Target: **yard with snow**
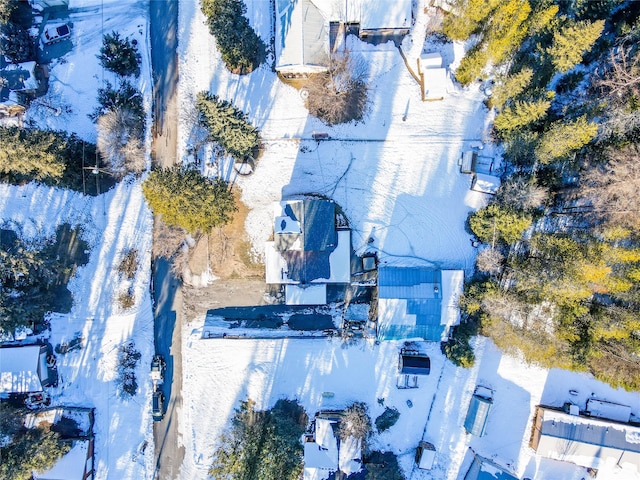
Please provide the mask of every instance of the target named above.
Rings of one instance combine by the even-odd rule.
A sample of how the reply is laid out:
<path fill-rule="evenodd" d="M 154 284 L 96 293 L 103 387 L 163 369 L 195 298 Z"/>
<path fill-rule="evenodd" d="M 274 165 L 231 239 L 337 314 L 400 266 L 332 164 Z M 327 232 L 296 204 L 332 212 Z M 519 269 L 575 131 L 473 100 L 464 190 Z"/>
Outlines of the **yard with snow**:
<path fill-rule="evenodd" d="M 460 173 L 458 162 L 464 150 L 482 145 L 483 155 L 500 156 L 496 146 L 489 143 L 488 126 L 491 120 L 479 84 L 463 89 L 450 80 L 444 101 L 422 102 L 419 88 L 392 42 L 372 46 L 349 36 L 350 51 L 367 65 L 370 90 L 369 110 L 363 121 L 329 127 L 308 114 L 298 90 L 282 82 L 267 63 L 249 75 L 237 76 L 226 71 L 196 0 L 179 0 L 179 156 L 186 160 L 188 147 L 197 135 L 196 94 L 205 90 L 235 103 L 261 131 L 265 149 L 252 176 L 235 176 L 233 169 L 218 165 L 217 172 L 237 185 L 250 212 L 245 225 L 256 259 L 263 261 L 265 243 L 273 233 L 273 202 L 313 193 L 333 199 L 343 210 L 352 230 L 352 247 L 358 253 L 377 251 L 380 261 L 390 265 L 427 265 L 473 273 L 476 252 L 463 225 L 469 213 L 485 204 L 487 195 L 470 190 L 470 176 Z M 640 418 L 640 394 L 614 389 L 583 374 L 537 368 L 503 354 L 486 338 L 475 339 L 476 365 L 470 369 L 455 368 L 441 353 L 439 343 L 420 343 L 431 359 L 431 374 L 420 377 L 417 389 L 397 389 L 399 341 L 342 343 L 338 338 L 202 339 L 205 317 L 195 317 L 183 327 L 183 406 L 177 413 L 185 454 L 181 479 L 206 479 L 214 447 L 242 399 L 253 398 L 259 408 L 268 408 L 281 398 L 297 398 L 310 417 L 323 408 L 339 409 L 355 401 L 366 402 L 373 420 L 388 406 L 399 409 L 399 421 L 386 432 L 372 437 L 370 448 L 397 453 L 407 479 L 462 479 L 471 461 L 469 447 L 522 478 L 577 480 L 589 477 L 585 468 L 536 456 L 529 443 L 535 405 L 561 406 L 569 400 L 583 407 L 590 396 L 629 405 L 636 419 Z M 141 193 L 140 180 L 124 181 L 96 198 L 31 183 L 23 186 L 0 185 L 0 226 L 17 229 L 26 240 L 48 237 L 63 223 L 81 227 L 90 249 L 89 263 L 79 269 L 69 285 L 75 302 L 69 314 L 52 314 L 50 342 L 55 346 L 81 332 L 84 348 L 58 357 L 59 386 L 50 390 L 55 404 L 96 408 L 95 478 L 154 479 L 153 437 L 149 365 L 154 352 L 152 300 L 149 289 L 153 219 Z M 96 104 L 96 92 L 104 80 L 115 81 L 102 71 L 96 57 L 105 33 L 115 30 L 137 40 L 142 53 L 142 74 L 138 83 L 151 112 L 151 80 L 147 4 L 131 0 L 71 0 L 74 49 L 52 65 L 49 92 L 41 101 L 63 110 L 57 117 L 47 108 L 31 108 L 27 118 L 39 126 L 75 132 L 85 140 L 96 142 L 95 126 L 87 117 Z M 137 368 L 138 394 L 127 401 L 116 393 L 117 347 L 131 339 L 142 355 Z M 494 403 L 483 438 L 466 434 L 463 424 L 471 396 L 478 384 L 494 391 Z M 439 50 L 448 66 L 455 67 L 463 52 L 461 45 L 423 43 L 422 33 L 427 20 L 422 7 L 417 11 L 413 37 L 407 36 L 402 48 L 409 59 L 416 59 L 424 49 Z M 123 312 L 116 299 L 124 286 L 116 271 L 124 252 L 133 247 L 142 255 L 133 287 L 137 304 Z M 272 13 L 266 0 L 246 0 L 249 19 L 264 40 L 271 37 Z M 432 471 L 419 470 L 414 464 L 415 448 L 424 439 L 437 448 Z M 640 480 L 640 471 L 611 464 L 599 471 L 597 479 Z M 328 132 L 330 140 L 312 141 L 313 132 Z"/>

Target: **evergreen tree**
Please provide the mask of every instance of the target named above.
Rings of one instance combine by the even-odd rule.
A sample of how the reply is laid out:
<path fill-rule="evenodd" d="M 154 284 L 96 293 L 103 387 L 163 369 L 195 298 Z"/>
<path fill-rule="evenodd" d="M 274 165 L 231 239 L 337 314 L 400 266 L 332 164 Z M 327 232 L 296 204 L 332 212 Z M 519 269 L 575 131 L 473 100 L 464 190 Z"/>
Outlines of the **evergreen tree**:
<path fill-rule="evenodd" d="M 455 72 L 455 77 L 464 87 L 482 76 L 482 71 L 487 63 L 488 59 L 488 52 L 480 44 L 469 51 L 462 60 Z"/>
<path fill-rule="evenodd" d="M 95 122 L 101 116 L 110 111 L 114 111 L 118 109 L 127 110 L 131 114 L 136 125 L 136 129 L 131 131 L 132 135 L 141 138 L 145 123 L 146 117 L 142 96 L 139 90 L 132 85 L 128 80 L 123 80 L 116 90 L 110 82 L 106 81 L 104 87 L 98 89 L 98 101 L 99 105 L 89 117 Z"/>
<path fill-rule="evenodd" d="M 491 99 L 493 106 L 500 109 L 510 100 L 517 98 L 522 93 L 526 90 L 530 83 L 533 76 L 533 69 L 526 67 L 518 72 L 502 78 L 494 87 Z"/>
<path fill-rule="evenodd" d="M 11 16 L 13 12 L 16 8 L 19 0 L 0 0 L 0 25 L 8 23 Z"/>
<path fill-rule="evenodd" d="M 524 231 L 532 225 L 532 218 L 529 214 L 518 212 L 507 207 L 502 207 L 495 204 L 491 204 L 486 207 L 470 214 L 468 222 L 472 233 L 485 244 L 494 245 L 498 243 L 503 243 L 509 245 L 514 243 L 520 239 Z"/>
<path fill-rule="evenodd" d="M 482 22 L 484 22 L 500 0 L 457 0 L 456 5 L 457 13 L 450 14 L 445 17 L 443 25 L 443 31 L 450 39 L 462 41 L 467 39 L 475 32 L 480 29 Z"/>
<path fill-rule="evenodd" d="M 494 64 L 499 64 L 503 62 L 511 52 L 515 51 L 520 45 L 527 32 L 525 25 L 531 11 L 531 7 L 528 0 L 504 0 L 498 4 L 492 13 L 490 19 L 487 29 L 486 39 L 489 58 Z"/>
<path fill-rule="evenodd" d="M 128 76 L 133 75 L 138 78 L 140 71 L 140 66 L 141 56 L 137 49 L 136 45 L 126 37 L 122 38 L 119 33 L 114 31 L 110 34 L 105 34 L 103 38 L 103 45 L 100 50 L 100 55 L 98 55 L 100 62 L 104 68 L 117 74 L 123 76 Z"/>
<path fill-rule="evenodd" d="M 198 94 L 196 106 L 200 114 L 200 123 L 207 128 L 211 139 L 219 143 L 225 151 L 236 159 L 241 160 L 253 154 L 259 143 L 259 134 L 257 129 L 250 124 L 245 114 L 230 103 L 204 91 Z"/>
<path fill-rule="evenodd" d="M 65 173 L 65 162 L 63 157 L 65 145 L 54 132 L 31 129 L 21 129 L 17 127 L 0 127 L 0 176 L 7 176 L 11 179 L 16 180 L 29 179 L 42 180 L 48 178 L 58 179 Z"/>
<path fill-rule="evenodd" d="M 27 429 L 14 436 L 13 442 L 0 449 L 0 478 L 7 480 L 31 480 L 33 471 L 45 471 L 50 468 L 65 454 L 70 450 L 70 445 L 60 439 L 60 435 L 46 427 Z"/>
<path fill-rule="evenodd" d="M 537 157 L 541 163 L 548 164 L 556 160 L 565 158 L 572 153 L 587 145 L 597 134 L 598 128 L 597 124 L 588 122 L 584 116 L 573 121 L 565 122 L 561 120 L 554 122 L 549 129 L 541 137 L 535 152 Z"/>
<path fill-rule="evenodd" d="M 35 43 L 28 30 L 12 22 L 8 22 L 0 26 L 0 54 L 5 55 L 12 63 L 18 63 L 28 61 L 33 59 L 35 54 Z"/>
<path fill-rule="evenodd" d="M 155 170 L 143 183 L 142 190 L 149 205 L 156 215 L 160 215 L 166 224 L 181 227 L 191 233 L 201 232 L 208 233 L 215 227 L 229 223 L 236 208 L 234 197 L 226 182 L 220 179 L 212 181 L 204 177 L 197 171 L 193 169 L 185 169 L 179 166 L 175 166 L 170 169 Z"/>
<path fill-rule="evenodd" d="M 581 21 L 583 22 L 570 23 L 564 27 L 554 32 L 552 45 L 547 49 L 547 53 L 551 56 L 552 63 L 559 72 L 567 72 L 581 61 L 584 54 L 589 51 L 595 42 L 600 36 L 604 27 L 604 20 L 600 20 L 595 22 Z"/>
<path fill-rule="evenodd" d="M 207 16 L 210 32 L 215 37 L 217 46 L 228 69 L 233 73 L 246 74 L 254 70 L 263 62 L 266 56 L 266 46 L 250 25 L 248 20 L 244 15 L 246 11 L 246 7 L 242 0 L 203 0 L 201 6 L 203 13 Z"/>
<path fill-rule="evenodd" d="M 538 122 L 544 118 L 551 104 L 552 101 L 545 99 L 530 101 L 516 101 L 513 105 L 508 107 L 501 111 L 499 115 L 495 118 L 494 125 L 497 130 L 503 134 L 507 133 L 513 130 L 518 130 L 530 125 Z"/>

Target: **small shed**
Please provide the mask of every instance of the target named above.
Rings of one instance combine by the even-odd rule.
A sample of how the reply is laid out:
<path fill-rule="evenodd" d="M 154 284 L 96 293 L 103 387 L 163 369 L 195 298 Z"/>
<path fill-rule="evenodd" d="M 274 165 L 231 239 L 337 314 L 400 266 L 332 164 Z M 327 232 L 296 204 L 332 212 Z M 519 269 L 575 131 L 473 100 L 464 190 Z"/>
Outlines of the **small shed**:
<path fill-rule="evenodd" d="M 447 70 L 442 65 L 443 62 L 440 53 L 436 52 L 432 53 L 426 53 L 421 55 L 418 60 L 419 70 L 423 85 L 423 100 L 442 100 L 446 96 L 448 79 Z"/>
<path fill-rule="evenodd" d="M 433 466 L 436 451 L 434 445 L 430 443 L 425 441 L 421 441 L 417 447 L 415 461 L 419 469 L 430 470 Z"/>
<path fill-rule="evenodd" d="M 489 194 L 494 195 L 496 194 L 501 184 L 500 178 L 496 176 L 480 173 L 474 173 L 473 176 L 471 186 L 471 190 Z"/>
<path fill-rule="evenodd" d="M 470 434 L 481 437 L 485 434 L 488 417 L 490 411 L 492 407 L 493 401 L 490 390 L 485 387 L 477 387 L 471 399 L 464 425 L 465 430 Z"/>
<path fill-rule="evenodd" d="M 427 355 L 401 352 L 399 355 L 399 364 L 398 368 L 400 374 L 411 375 L 430 375 L 430 359 Z"/>

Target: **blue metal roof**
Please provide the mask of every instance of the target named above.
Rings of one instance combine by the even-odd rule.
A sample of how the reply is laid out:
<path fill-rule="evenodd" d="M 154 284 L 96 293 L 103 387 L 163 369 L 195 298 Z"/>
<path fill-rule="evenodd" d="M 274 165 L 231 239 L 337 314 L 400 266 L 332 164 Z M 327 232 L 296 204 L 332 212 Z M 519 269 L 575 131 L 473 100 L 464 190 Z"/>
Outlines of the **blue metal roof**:
<path fill-rule="evenodd" d="M 378 338 L 385 339 L 422 338 L 429 341 L 441 341 L 446 328 L 441 322 L 442 301 L 441 296 L 441 272 L 432 268 L 416 267 L 380 267 L 378 274 L 378 297 L 382 299 L 402 299 L 407 300 L 406 315 L 416 315 L 415 325 L 380 323 L 378 330 Z"/>
<path fill-rule="evenodd" d="M 480 436 L 484 435 L 489 412 L 493 403 L 492 399 L 490 399 L 474 394 L 471 399 L 467 415 L 464 423 L 464 427 L 467 432 L 473 435 Z"/>

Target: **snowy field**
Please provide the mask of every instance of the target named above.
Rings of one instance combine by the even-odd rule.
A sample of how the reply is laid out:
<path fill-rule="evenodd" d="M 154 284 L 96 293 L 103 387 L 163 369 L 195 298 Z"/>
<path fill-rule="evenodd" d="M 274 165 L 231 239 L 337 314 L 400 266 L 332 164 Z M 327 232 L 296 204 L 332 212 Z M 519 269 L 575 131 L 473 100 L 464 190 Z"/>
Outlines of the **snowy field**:
<path fill-rule="evenodd" d="M 52 394 L 54 405 L 95 407 L 95 479 L 140 479 L 153 477 L 153 436 L 150 401 L 151 387 L 148 371 L 153 351 L 153 325 L 152 304 L 149 290 L 152 217 L 144 201 L 139 181 L 125 180 L 106 193 L 94 198 L 78 193 L 31 184 L 23 186 L 0 185 L 0 222 L 4 228 L 15 228 L 24 239 L 38 240 L 55 234 L 56 227 L 64 223 L 81 228 L 83 238 L 89 244 L 89 262 L 78 269 L 68 286 L 73 295 L 74 303 L 70 314 L 52 314 L 50 343 L 54 346 L 79 334 L 84 338 L 83 349 L 57 356 L 59 387 L 47 390 Z M 73 24 L 73 50 L 52 64 L 49 92 L 38 100 L 39 105 L 28 110 L 26 119 L 41 127 L 74 132 L 84 139 L 96 143 L 95 125 L 86 117 L 96 106 L 97 90 L 105 79 L 115 84 L 114 75 L 101 69 L 96 57 L 102 44 L 102 34 L 116 30 L 122 35 L 137 39 L 142 55 L 142 73 L 137 82 L 149 110 L 151 102 L 151 76 L 148 52 L 148 4 L 134 0 L 71 0 L 70 5 L 70 20 Z M 130 339 L 142 355 L 137 367 L 138 394 L 129 400 L 121 399 L 116 390 L 117 348 Z M 132 247 L 139 251 L 140 266 L 131 284 L 120 278 L 116 270 L 124 253 Z M 120 309 L 117 296 L 130 286 L 137 302 L 127 312 Z M 59 107 L 61 114 L 53 114 Z"/>

